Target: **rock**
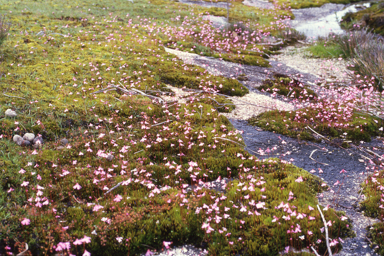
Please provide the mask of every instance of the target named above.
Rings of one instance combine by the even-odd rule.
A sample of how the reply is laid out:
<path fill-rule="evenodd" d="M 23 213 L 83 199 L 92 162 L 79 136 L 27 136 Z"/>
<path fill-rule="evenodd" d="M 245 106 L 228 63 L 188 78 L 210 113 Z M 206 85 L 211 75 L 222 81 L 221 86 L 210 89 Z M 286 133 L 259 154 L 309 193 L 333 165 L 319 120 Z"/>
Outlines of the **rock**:
<path fill-rule="evenodd" d="M 59 147 L 58 145 L 57 150 L 61 150 L 65 148 L 66 147 L 60 146 Z"/>
<path fill-rule="evenodd" d="M 23 138 L 22 137 L 18 135 L 14 135 L 13 138 L 13 140 L 16 144 L 21 145 L 21 143 L 23 140 Z"/>
<path fill-rule="evenodd" d="M 64 145 L 68 144 L 68 140 L 65 138 L 64 138 L 60 140 L 60 144 L 64 146 Z"/>
<path fill-rule="evenodd" d="M 35 139 L 35 135 L 32 133 L 25 133 L 23 137 L 23 139 L 28 141 L 31 142 Z"/>
<path fill-rule="evenodd" d="M 27 140 L 22 140 L 21 142 L 21 146 L 30 146 L 31 144 L 31 142 Z"/>
<path fill-rule="evenodd" d="M 33 140 L 33 146 L 36 150 L 37 149 L 41 148 L 43 144 L 43 140 L 42 137 L 39 136 L 37 137 Z"/>
<path fill-rule="evenodd" d="M 109 161 L 112 161 L 114 157 L 114 156 L 110 154 L 105 158 Z"/>
<path fill-rule="evenodd" d="M 7 109 L 5 112 L 5 116 L 8 117 L 16 117 L 17 115 L 18 114 L 14 111 L 10 109 Z"/>

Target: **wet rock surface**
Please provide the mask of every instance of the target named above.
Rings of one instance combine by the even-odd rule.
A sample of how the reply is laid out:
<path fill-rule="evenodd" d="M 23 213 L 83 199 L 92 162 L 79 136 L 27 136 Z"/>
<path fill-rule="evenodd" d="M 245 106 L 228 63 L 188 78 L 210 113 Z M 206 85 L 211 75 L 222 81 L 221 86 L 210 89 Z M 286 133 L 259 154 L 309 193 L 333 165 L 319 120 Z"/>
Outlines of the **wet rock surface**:
<path fill-rule="evenodd" d="M 266 79 L 271 79 L 274 73 L 278 73 L 286 75 L 290 75 L 294 77 L 298 77 L 300 81 L 314 83 L 318 81 L 319 77 L 309 73 L 304 73 L 294 68 L 288 66 L 283 63 L 274 60 L 270 60 L 271 68 L 245 65 L 224 61 L 216 58 L 201 56 L 196 54 L 184 52 L 167 48 L 165 48 L 166 51 L 176 55 L 186 63 L 196 65 L 205 68 L 210 73 L 216 75 L 220 75 L 231 78 L 237 78 L 241 74 L 245 74 L 247 81 L 239 81 L 251 88 L 256 88 Z"/>
<path fill-rule="evenodd" d="M 307 8 L 301 9 L 292 9 L 292 12 L 296 18 L 290 22 L 291 26 L 300 32 L 304 33 L 308 37 L 316 39 L 318 36 L 325 37 L 331 32 L 337 34 L 341 34 L 345 32 L 342 30 L 339 23 L 341 19 L 346 13 L 351 12 L 357 12 L 359 7 L 362 4 L 353 4 L 348 6 L 340 4 L 327 3 L 320 7 Z M 368 7 L 370 3 L 365 3 L 362 5 Z"/>
<path fill-rule="evenodd" d="M 194 4 L 205 7 L 212 7 L 225 8 L 227 7 L 227 3 L 225 2 L 208 2 L 202 1 L 184 0 L 179 0 L 180 3 L 183 3 L 192 5 Z M 231 4 L 228 5 L 231 6 Z"/>
<path fill-rule="evenodd" d="M 257 157 L 262 159 L 270 157 L 276 157 L 288 161 L 293 158 L 293 164 L 308 171 L 321 178 L 331 189 L 319 195 L 319 203 L 324 206 L 328 205 L 337 210 L 344 211 L 347 217 L 352 220 L 353 229 L 356 233 L 356 237 L 347 239 L 343 245 L 343 250 L 336 255 L 364 255 L 368 254 L 377 256 L 369 246 L 369 242 L 366 237 L 366 228 L 376 222 L 374 219 L 364 216 L 359 207 L 359 203 L 365 198 L 360 192 L 360 185 L 370 173 L 366 168 L 371 166 L 364 159 L 373 157 L 360 151 L 357 147 L 346 149 L 324 143 L 317 143 L 301 141 L 271 132 L 264 131 L 257 127 L 249 126 L 246 121 L 232 119 L 231 122 L 235 128 L 244 132 L 242 136 L 249 152 L 253 154 L 256 152 L 266 151 L 268 147 L 272 151 L 270 154 L 264 153 L 256 153 Z M 383 147 L 383 139 L 374 139 L 372 142 L 363 144 L 364 147 L 370 148 L 374 147 L 378 148 Z M 375 152 L 379 154 L 384 154 L 384 149 Z M 344 173 L 339 173 L 343 170 L 347 171 Z"/>
<path fill-rule="evenodd" d="M 270 2 L 266 0 L 265 1 L 261 0 L 246 0 L 242 2 L 244 3 L 242 4 L 249 6 L 265 9 L 275 9 L 274 5 Z"/>

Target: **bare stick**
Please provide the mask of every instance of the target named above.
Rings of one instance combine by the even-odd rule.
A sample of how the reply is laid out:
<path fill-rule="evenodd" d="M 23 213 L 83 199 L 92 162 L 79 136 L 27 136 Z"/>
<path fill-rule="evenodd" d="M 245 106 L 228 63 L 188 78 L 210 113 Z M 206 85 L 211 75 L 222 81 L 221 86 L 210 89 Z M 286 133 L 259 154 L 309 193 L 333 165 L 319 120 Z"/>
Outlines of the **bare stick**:
<path fill-rule="evenodd" d="M 248 148 L 247 146 L 232 140 L 224 138 L 219 137 L 215 137 L 212 139 L 219 139 L 229 141 L 237 144 L 243 147 Z M 247 149 L 247 150 L 252 152 L 252 153 L 260 155 L 260 154 L 250 149 Z"/>
<path fill-rule="evenodd" d="M 117 185 L 110 189 L 105 193 L 103 194 L 105 195 L 109 193 L 120 186 L 122 182 L 119 182 Z"/>
<path fill-rule="evenodd" d="M 319 162 L 313 158 L 312 157 L 313 153 L 317 151 L 317 149 L 316 149 L 312 151 L 309 157 L 309 158 L 317 163 L 322 164 L 328 166 L 328 164 Z"/>
<path fill-rule="evenodd" d="M 311 130 L 311 131 L 319 136 L 324 139 L 328 141 L 331 141 L 329 139 L 318 133 L 311 128 L 312 127 L 306 126 L 306 128 Z"/>
<path fill-rule="evenodd" d="M 28 245 L 26 242 L 25 247 L 26 245 L 26 249 L 22 252 L 16 255 L 17 256 L 21 256 L 25 254 L 28 250 Z"/>
<path fill-rule="evenodd" d="M 8 97 L 15 98 L 25 99 L 25 98 L 17 96 L 11 96 L 3 93 L 3 95 Z"/>
<path fill-rule="evenodd" d="M 73 197 L 75 199 L 77 203 L 81 204 L 83 203 L 79 201 L 75 196 L 74 194 Z"/>
<path fill-rule="evenodd" d="M 330 256 L 332 256 L 333 255 L 331 249 L 330 250 L 329 240 L 328 229 L 326 221 L 324 216 L 318 204 L 317 207 L 321 215 L 324 225 L 326 237 L 326 243 L 329 255 Z"/>
<path fill-rule="evenodd" d="M 172 120 L 168 120 L 166 121 L 152 125 L 151 127 L 152 127 L 164 124 L 165 123 L 172 122 Z"/>
<path fill-rule="evenodd" d="M 384 160 L 384 158 L 376 153 L 368 149 L 362 149 L 366 151 L 367 151 L 367 152 L 372 154 L 383 160 Z"/>
<path fill-rule="evenodd" d="M 311 246 L 312 251 L 314 252 L 316 256 L 320 256 L 314 248 L 315 247 Z"/>

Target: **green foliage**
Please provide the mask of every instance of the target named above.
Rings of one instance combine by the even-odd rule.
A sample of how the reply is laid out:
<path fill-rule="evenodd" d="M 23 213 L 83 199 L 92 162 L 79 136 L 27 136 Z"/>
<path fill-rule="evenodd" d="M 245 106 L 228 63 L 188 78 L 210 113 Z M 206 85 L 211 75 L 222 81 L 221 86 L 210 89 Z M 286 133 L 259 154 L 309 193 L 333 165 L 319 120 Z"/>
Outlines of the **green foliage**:
<path fill-rule="evenodd" d="M 328 42 L 324 40 L 319 40 L 313 45 L 309 46 L 306 50 L 307 51 L 314 57 L 319 58 L 332 58 L 345 57 L 344 51 L 343 50 L 340 45 L 334 42 Z"/>
<path fill-rule="evenodd" d="M 224 97 L 215 96 L 214 101 L 205 97 L 184 103 L 161 104 L 145 96 L 136 94 L 133 88 L 156 96 L 164 91 L 166 82 L 179 87 L 216 90 L 223 94 L 241 96 L 249 91 L 236 80 L 207 74 L 204 69 L 183 63 L 173 55 L 165 52 L 162 46 L 164 35 L 156 32 L 158 28 L 183 24 L 176 16 L 183 17 L 207 10 L 203 8 L 190 9 L 187 5 L 161 0 L 152 2 L 137 0 L 134 4 L 124 1 L 35 1 L 26 0 L 21 2 L 0 0 L 2 10 L 13 13 L 8 17 L 15 26 L 15 32 L 2 47 L 2 70 L 0 102 L 0 219 L 0 241 L 11 246 L 14 253 L 24 249 L 27 242 L 31 255 L 54 255 L 59 243 L 69 242 L 71 246 L 69 253 L 80 255 L 86 249 L 93 255 L 136 255 L 153 248 L 159 251 L 163 248 L 163 241 L 172 241 L 174 245 L 207 243 L 209 252 L 249 254 L 256 253 L 272 254 L 288 245 L 300 249 L 320 238 L 319 252 L 324 252 L 324 238 L 319 229 L 323 224 L 317 212 L 309 210 L 308 205 L 313 207 L 317 204 L 316 193 L 320 191 L 320 180 L 303 170 L 275 159 L 260 161 L 246 153 L 239 133 L 234 130 L 227 118 L 219 114 L 215 107 L 229 103 Z M 44 140 L 43 149 L 16 146 L 12 139 L 13 135 L 27 132 L 41 133 Z M 203 205 L 215 205 L 220 217 L 227 211 L 230 218 L 215 224 L 215 232 L 206 233 L 202 226 L 209 216 Z M 341 214 L 329 209 L 325 217 L 333 223 L 330 233 L 332 237 L 345 237 L 351 228 L 337 216 Z M 225 177 L 231 180 L 228 184 L 228 196 L 206 187 L 192 191 L 202 181 L 210 182 Z M 312 221 L 294 218 L 289 221 L 281 220 L 286 213 L 281 209 L 274 209 L 282 202 L 293 210 L 314 217 Z M 245 205 L 253 200 L 265 202 L 266 209 L 250 207 L 253 212 L 258 211 L 260 215 L 249 215 L 240 210 L 242 200 L 250 193 Z M 287 235 L 285 229 L 298 223 L 304 232 L 312 229 L 313 233 L 300 240 L 298 232 Z M 249 53 L 248 63 L 257 62 L 263 53 Z M 10 107 L 19 114 L 13 118 L 4 117 L 4 111 Z M 243 12 L 248 18 L 256 15 L 239 6 L 237 17 Z M 239 190 L 239 181 L 253 187 L 254 191 Z M 76 240 L 91 236 L 91 242 L 74 246 Z M 58 141 L 67 137 L 69 144 L 62 146 Z M 287 200 L 290 191 L 295 194 L 295 199 Z M 23 218 L 31 220 L 29 225 L 22 225 Z M 300 175 L 306 182 L 295 182 Z M 271 219 L 275 214 L 281 224 Z M 266 21 L 275 15 L 267 14 Z M 154 21 L 159 24 L 151 30 Z M 227 226 L 227 232 L 218 232 Z M 205 209 L 197 213 L 198 207 Z"/>
<path fill-rule="evenodd" d="M 0 46 L 1 46 L 7 37 L 7 35 L 9 31 L 11 24 L 6 22 L 5 16 L 0 17 Z"/>
<path fill-rule="evenodd" d="M 264 80 L 262 84 L 258 89 L 262 91 L 265 91 L 269 93 L 277 93 L 277 94 L 293 98 L 306 100 L 307 99 L 313 100 L 317 98 L 317 94 L 307 86 L 300 83 L 297 79 L 293 79 L 286 75 L 276 73 L 273 76 L 273 80 L 270 79 Z"/>
<path fill-rule="evenodd" d="M 333 122 L 331 123 L 327 120 L 317 118 L 320 110 L 315 110 L 310 108 L 293 111 L 278 111 L 276 110 L 265 112 L 248 120 L 249 124 L 254 125 L 269 131 L 273 131 L 290 137 L 313 141 L 314 140 L 318 140 L 309 129 L 305 128 L 308 126 L 310 127 L 322 135 L 332 139 L 346 137 L 347 140 L 351 140 L 355 142 L 364 141 L 371 141 L 371 136 L 376 136 L 380 127 L 379 122 L 380 120 L 371 116 L 357 113 L 353 114 L 349 120 L 344 121 L 344 126 L 336 127 Z M 294 118 L 297 116 L 303 116 L 299 120 Z M 343 136 L 345 132 L 347 135 Z"/>
<path fill-rule="evenodd" d="M 363 10 L 361 10 L 355 13 L 348 13 L 343 17 L 342 26 L 349 28 L 358 26 L 360 28 L 367 28 L 372 29 L 372 32 L 384 36 L 384 5 L 382 1 L 381 2 L 372 4 L 372 6 Z"/>
<path fill-rule="evenodd" d="M 383 192 L 382 185 L 384 181 L 384 170 L 382 170 L 374 173 L 374 174 L 367 178 L 367 180 L 361 184 L 365 198 L 365 199 L 361 204 L 361 210 L 367 215 L 374 218 L 378 218 L 381 222 L 377 223 L 370 227 L 368 231 L 368 235 L 373 241 L 372 247 L 376 249 L 376 252 L 380 255 L 384 255 L 383 247 L 384 245 L 384 235 L 383 231 L 384 225 L 384 207 L 383 200 L 384 196 Z"/>
<path fill-rule="evenodd" d="M 357 2 L 360 0 L 320 0 L 316 1 L 308 0 L 278 0 L 278 3 L 281 5 L 286 6 L 290 6 L 294 9 L 308 8 L 313 7 L 319 7 L 327 3 L 346 4 Z"/>

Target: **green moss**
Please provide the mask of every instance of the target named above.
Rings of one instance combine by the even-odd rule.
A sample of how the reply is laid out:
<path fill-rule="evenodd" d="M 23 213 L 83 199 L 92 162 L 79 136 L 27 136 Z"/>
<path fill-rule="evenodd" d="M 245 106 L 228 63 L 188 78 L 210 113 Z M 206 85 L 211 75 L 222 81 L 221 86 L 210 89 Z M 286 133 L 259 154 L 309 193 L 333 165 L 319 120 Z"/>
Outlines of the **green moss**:
<path fill-rule="evenodd" d="M 213 106 L 220 112 L 227 113 L 228 113 L 232 112 L 235 108 L 236 107 L 233 102 L 229 99 L 223 96 L 219 95 L 206 95 L 197 100 L 199 101 Z"/>
<path fill-rule="evenodd" d="M 290 1 L 284 0 L 280 0 L 277 2 L 281 5 L 286 6 L 290 6 L 295 9 L 307 8 L 314 7 L 319 7 L 327 3 L 345 4 L 357 2 L 360 0 L 321 0 L 317 1 L 303 0 L 288 0 Z"/>
<path fill-rule="evenodd" d="M 302 84 L 298 80 L 290 78 L 289 76 L 281 74 L 274 74 L 274 80 L 267 79 L 263 81 L 262 85 L 257 89 L 271 93 L 277 93 L 277 94 L 293 98 L 302 99 L 304 100 L 307 99 L 315 100 L 317 98 L 317 94 L 307 86 Z"/>
<path fill-rule="evenodd" d="M 382 1 L 378 3 L 374 3 L 371 7 L 359 11 L 355 13 L 348 13 L 343 17 L 342 26 L 347 28 L 351 27 L 355 24 L 360 25 L 358 26 L 364 28 L 366 27 L 373 30 L 373 32 L 380 35 L 384 35 L 384 6 Z"/>
<path fill-rule="evenodd" d="M 320 191 L 320 181 L 305 171 L 275 159 L 260 161 L 246 152 L 240 135 L 232 126 L 227 118 L 218 114 L 216 102 L 202 97 L 186 104 L 161 104 L 132 90 L 155 94 L 163 91 L 166 82 L 181 87 L 200 89 L 214 89 L 224 94 L 241 96 L 249 92 L 239 81 L 207 74 L 204 69 L 183 63 L 164 51 L 162 44 L 169 37 L 157 32 L 168 26 L 180 26 L 183 21 L 177 19 L 206 10 L 198 7 L 192 10 L 186 5 L 168 1 L 156 1 L 152 4 L 143 0 L 138 0 L 133 4 L 122 1 L 108 1 L 97 3 L 93 1 L 33 1 L 13 2 L 0 0 L 1 9 L 9 14 L 14 31 L 0 50 L 2 58 L 0 106 L 0 113 L 12 107 L 19 115 L 11 119 L 1 116 L 0 163 L 0 205 L 0 239 L 11 245 L 14 253 L 25 248 L 24 241 L 33 255 L 48 255 L 56 253 L 54 246 L 61 242 L 71 242 L 71 254 L 82 254 L 86 248 L 93 255 L 137 255 L 150 249 L 163 250 L 163 241 L 172 241 L 174 245 L 206 243 L 209 252 L 245 254 L 249 252 L 273 253 L 288 245 L 290 237 L 298 249 L 323 237 L 318 229 L 323 225 L 316 211 L 309 212 L 308 205 L 317 205 L 316 193 Z M 293 219 L 280 225 L 270 217 L 274 215 L 281 219 L 285 212 L 274 208 L 282 202 L 286 202 L 290 190 L 297 198 L 288 202 L 293 209 L 315 217 L 315 221 Z M 198 207 L 211 206 L 220 198 L 216 206 L 221 217 L 226 211 L 231 217 L 213 225 L 215 230 L 210 236 L 201 228 L 208 216 L 205 209 L 196 214 Z M 43 149 L 17 147 L 12 140 L 13 134 L 25 132 L 41 133 L 44 139 Z M 188 186 L 225 177 L 230 179 L 227 198 L 217 191 L 204 188 L 194 192 L 183 191 Z M 347 235 L 347 226 L 329 209 L 325 218 L 334 222 L 330 231 L 332 237 Z M 266 209 L 258 209 L 261 215 L 248 215 L 233 206 L 249 205 L 251 199 L 266 202 Z M 302 240 L 295 235 L 288 237 L 285 231 L 294 223 L 300 224 L 303 231 L 312 230 L 314 234 Z M 246 19 L 258 15 L 239 5 L 233 18 Z M 245 190 L 237 191 L 239 182 L 248 184 L 260 182 L 245 201 Z M 250 49 L 243 49 L 250 57 L 247 62 L 261 61 L 262 53 L 252 53 Z M 84 237 L 91 237 L 91 243 L 76 247 L 73 242 Z M 256 22 L 273 21 L 274 14 L 270 13 Z M 70 143 L 59 149 L 59 139 L 66 137 Z M 215 96 L 217 102 L 227 104 L 227 98 Z M 217 230 L 224 228 L 233 235 L 227 236 Z M 24 218 L 30 219 L 30 225 L 20 225 Z M 301 183 L 294 182 L 301 175 L 306 182 Z M 323 242 L 319 247 L 319 252 L 325 252 Z M 240 219 L 246 223 L 240 228 Z M 124 239 L 120 244 L 119 237 Z"/>
<path fill-rule="evenodd" d="M 361 184 L 365 198 L 365 199 L 361 204 L 361 209 L 364 213 L 366 215 L 374 218 L 378 218 L 381 222 L 375 224 L 368 229 L 368 236 L 373 242 L 372 246 L 376 251 L 379 255 L 383 255 L 384 251 L 383 250 L 384 243 L 383 241 L 384 235 L 382 231 L 384 226 L 384 214 L 383 201 L 382 184 L 384 180 L 384 171 L 382 170 L 376 172 L 372 175 L 368 177 L 366 181 Z"/>
<path fill-rule="evenodd" d="M 334 126 L 334 125 L 324 121 L 324 118 L 319 117 L 320 110 L 319 110 L 309 108 L 295 111 L 277 111 L 277 110 L 265 112 L 248 120 L 249 125 L 254 125 L 269 131 L 274 131 L 280 134 L 295 138 L 299 138 L 305 140 L 317 140 L 313 133 L 305 127 L 310 127 L 322 135 L 332 139 L 343 137 L 346 132 L 346 139 L 356 142 L 363 141 L 370 141 L 372 136 L 378 135 L 379 124 L 380 120 L 369 115 L 361 114 L 357 112 L 353 114 L 349 120 L 343 120 L 343 126 Z"/>

